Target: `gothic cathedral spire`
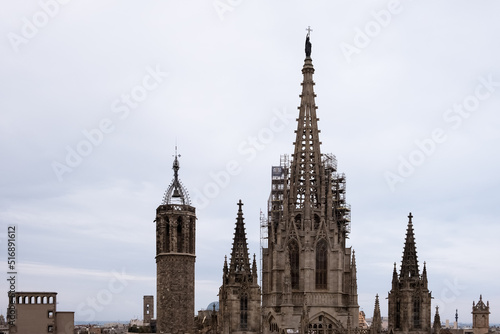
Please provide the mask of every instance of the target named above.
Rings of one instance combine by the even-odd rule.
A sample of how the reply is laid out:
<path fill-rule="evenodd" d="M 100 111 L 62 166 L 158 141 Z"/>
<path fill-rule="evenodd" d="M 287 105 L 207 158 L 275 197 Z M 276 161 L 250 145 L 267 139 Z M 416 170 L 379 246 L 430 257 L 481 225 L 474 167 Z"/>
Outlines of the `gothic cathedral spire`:
<path fill-rule="evenodd" d="M 389 331 L 396 333 L 409 333 L 420 334 L 429 333 L 431 329 L 431 293 L 428 289 L 427 276 L 427 271 L 425 263 L 422 275 L 420 275 L 418 264 L 412 218 L 414 218 L 410 212 L 408 222 L 400 272 L 398 277 L 395 264 L 393 274 L 392 287 L 388 297 L 389 319 Z"/>
<path fill-rule="evenodd" d="M 313 79 L 314 69 L 310 55 L 311 47 L 308 34 L 306 41 L 306 56 L 302 70 L 303 76 L 301 99 L 299 108 L 299 113 L 293 157 L 291 168 L 290 187 L 290 197 L 289 205 L 296 209 L 305 208 L 305 219 L 308 219 L 307 215 L 310 215 L 310 207 L 319 207 L 322 196 L 321 191 L 321 157 L 319 135 L 316 112 L 317 107 L 315 103 L 314 83 Z"/>
<path fill-rule="evenodd" d="M 250 262 L 242 208 L 243 204 L 240 199 L 238 203 L 239 207 L 236 222 L 232 249 L 229 267 L 228 269 L 227 257 L 224 262 L 223 277 L 223 281 L 219 291 L 219 313 L 220 319 L 218 333 L 227 334 L 238 332 L 245 332 L 251 334 L 257 334 L 260 330 L 260 304 L 261 294 L 258 282 L 255 255 L 252 267 Z"/>
<path fill-rule="evenodd" d="M 419 278 L 419 271 L 415 240 L 414 232 L 413 228 L 412 219 L 413 217 L 410 211 L 408 218 L 409 218 L 406 234 L 405 244 L 403 254 L 400 274 L 400 278 Z"/>
<path fill-rule="evenodd" d="M 359 313 L 356 274 L 356 260 L 351 248 L 345 246 L 350 224 L 350 209 L 345 200 L 345 175 L 337 172 L 336 160 L 333 154 L 321 154 L 317 110 L 315 99 L 313 75 L 315 71 L 312 63 L 311 52 L 310 29 L 308 29 L 305 46 L 305 58 L 302 70 L 303 77 L 293 154 L 290 164 L 287 156 L 282 156 L 279 166 L 272 166 L 271 194 L 268 206 L 268 245 L 262 249 L 262 294 L 263 334 L 303 329 L 328 328 L 325 333 L 341 332 L 357 328 Z"/>

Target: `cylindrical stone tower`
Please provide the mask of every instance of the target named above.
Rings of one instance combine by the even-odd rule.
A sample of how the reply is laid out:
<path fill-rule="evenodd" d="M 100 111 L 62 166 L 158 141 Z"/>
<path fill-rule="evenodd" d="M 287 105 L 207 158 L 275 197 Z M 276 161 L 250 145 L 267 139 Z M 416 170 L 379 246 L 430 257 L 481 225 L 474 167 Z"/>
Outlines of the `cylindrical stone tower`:
<path fill-rule="evenodd" d="M 173 164 L 174 178 L 166 192 L 161 205 L 157 208 L 156 217 L 156 245 L 157 281 L 157 333 L 193 333 L 194 329 L 195 253 L 195 241 L 196 221 L 195 208 L 191 206 L 188 195 L 178 178 L 179 162 L 177 153 Z"/>

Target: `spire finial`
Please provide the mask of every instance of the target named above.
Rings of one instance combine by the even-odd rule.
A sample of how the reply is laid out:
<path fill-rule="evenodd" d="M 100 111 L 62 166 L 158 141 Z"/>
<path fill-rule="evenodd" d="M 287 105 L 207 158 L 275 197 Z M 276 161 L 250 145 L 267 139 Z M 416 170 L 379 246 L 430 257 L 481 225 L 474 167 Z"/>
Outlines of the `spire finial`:
<path fill-rule="evenodd" d="M 310 28 L 310 27 L 309 25 L 307 29 L 306 27 L 307 35 L 306 37 L 309 37 L 310 36 L 310 32 L 314 31 Z"/>
<path fill-rule="evenodd" d="M 242 210 L 242 206 L 244 205 L 241 200 L 241 198 L 237 204 L 239 207 L 238 211 L 241 212 Z"/>
<path fill-rule="evenodd" d="M 172 204 L 174 201 L 179 203 L 185 205 L 185 204 L 190 205 L 189 197 L 187 192 L 182 185 L 179 179 L 178 172 L 180 168 L 179 160 L 178 160 L 181 156 L 177 151 L 177 143 L 175 146 L 175 151 L 173 165 L 172 169 L 174 170 L 174 177 L 169 187 L 165 193 L 162 204 Z"/>
<path fill-rule="evenodd" d="M 409 223 L 412 223 L 412 220 L 413 216 L 411 212 L 410 212 L 408 216 L 409 220 Z"/>
<path fill-rule="evenodd" d="M 310 58 L 312 45 L 310 41 L 310 33 L 312 30 L 309 25 L 307 29 L 306 28 L 307 33 L 306 37 L 305 48 L 306 57 L 309 58 Z"/>

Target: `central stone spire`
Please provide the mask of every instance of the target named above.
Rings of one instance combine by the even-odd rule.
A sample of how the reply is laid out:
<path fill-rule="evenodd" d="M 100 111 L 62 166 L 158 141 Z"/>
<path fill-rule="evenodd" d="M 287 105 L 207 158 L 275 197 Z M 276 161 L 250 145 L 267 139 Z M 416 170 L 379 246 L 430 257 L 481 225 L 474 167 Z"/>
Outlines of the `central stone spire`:
<path fill-rule="evenodd" d="M 299 109 L 299 113 L 294 152 L 291 167 L 290 190 L 290 204 L 294 204 L 296 209 L 312 207 L 319 207 L 321 196 L 320 192 L 321 186 L 320 182 L 321 168 L 321 157 L 319 136 L 319 132 L 317 122 L 316 109 L 314 87 L 315 84 L 313 80 L 314 68 L 310 57 L 311 47 L 308 34 L 306 38 L 306 56 L 302 70 L 303 76 L 301 99 Z"/>

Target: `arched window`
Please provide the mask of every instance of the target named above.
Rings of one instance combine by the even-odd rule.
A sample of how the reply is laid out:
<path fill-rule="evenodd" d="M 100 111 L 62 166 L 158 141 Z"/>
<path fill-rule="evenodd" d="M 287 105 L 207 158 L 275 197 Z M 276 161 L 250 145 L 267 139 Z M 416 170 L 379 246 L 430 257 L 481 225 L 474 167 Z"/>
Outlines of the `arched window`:
<path fill-rule="evenodd" d="M 240 329 L 247 329 L 248 321 L 248 299 L 247 295 L 243 295 L 240 299 Z"/>
<path fill-rule="evenodd" d="M 164 251 L 166 252 L 170 252 L 171 247 L 170 246 L 170 239 L 171 235 L 170 230 L 170 222 L 168 218 L 166 218 L 165 235 L 165 246 Z"/>
<path fill-rule="evenodd" d="M 401 304 L 399 300 L 397 300 L 396 303 L 396 318 L 395 327 L 396 329 L 400 329 L 401 327 Z"/>
<path fill-rule="evenodd" d="M 317 243 L 316 250 L 316 278 L 315 276 L 316 289 L 327 289 L 327 258 L 328 260 L 327 252 L 327 245 L 326 240 L 322 239 Z"/>
<path fill-rule="evenodd" d="M 420 301 L 418 297 L 415 297 L 413 303 L 413 324 L 414 328 L 418 328 L 417 329 L 421 327 L 420 324 Z"/>
<path fill-rule="evenodd" d="M 299 264 L 299 248 L 297 242 L 298 241 L 293 240 L 289 243 L 288 248 L 290 260 L 291 282 L 291 288 L 294 289 L 299 289 L 299 271 L 300 273 Z"/>
<path fill-rule="evenodd" d="M 315 230 L 319 229 L 320 223 L 320 218 L 319 216 L 315 214 L 314 217 L 314 228 Z"/>
<path fill-rule="evenodd" d="M 302 223 L 301 219 L 301 215 L 299 214 L 295 216 L 295 225 L 297 230 L 301 230 Z"/>
<path fill-rule="evenodd" d="M 183 251 L 183 232 L 182 219 L 180 216 L 177 220 L 177 252 L 182 253 Z"/>
<path fill-rule="evenodd" d="M 189 253 L 194 254 L 195 252 L 194 246 L 195 242 L 195 238 L 194 234 L 195 228 L 195 223 L 194 218 L 191 217 L 190 219 L 189 232 Z"/>

